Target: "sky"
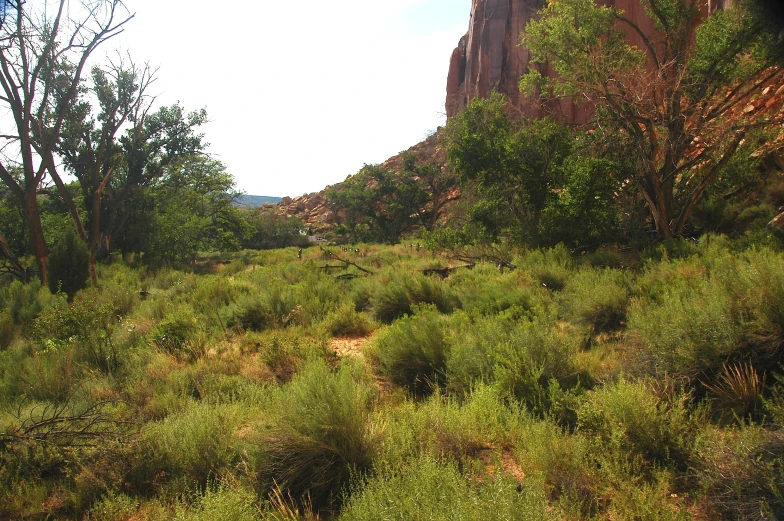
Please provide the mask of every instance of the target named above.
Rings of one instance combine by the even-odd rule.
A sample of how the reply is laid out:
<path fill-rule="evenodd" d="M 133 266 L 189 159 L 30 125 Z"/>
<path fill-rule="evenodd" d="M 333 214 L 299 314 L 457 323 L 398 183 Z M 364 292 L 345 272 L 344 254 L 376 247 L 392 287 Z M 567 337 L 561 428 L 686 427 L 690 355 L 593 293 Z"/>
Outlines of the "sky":
<path fill-rule="evenodd" d="M 126 7 L 135 14 L 123 33 L 97 50 L 93 57 L 98 61 L 112 55 L 116 49 L 127 50 L 135 60 L 160 68 L 151 92 L 157 95 L 156 105 L 168 105 L 178 101 L 188 110 L 206 108 L 210 121 L 203 129 L 212 156 L 224 163 L 241 190 L 251 195 L 295 196 L 318 191 L 357 172 L 365 164 L 379 163 L 419 142 L 445 122 L 444 101 L 450 55 L 469 25 L 471 0 L 351 0 L 243 1 L 225 4 L 202 0 L 126 0 Z"/>

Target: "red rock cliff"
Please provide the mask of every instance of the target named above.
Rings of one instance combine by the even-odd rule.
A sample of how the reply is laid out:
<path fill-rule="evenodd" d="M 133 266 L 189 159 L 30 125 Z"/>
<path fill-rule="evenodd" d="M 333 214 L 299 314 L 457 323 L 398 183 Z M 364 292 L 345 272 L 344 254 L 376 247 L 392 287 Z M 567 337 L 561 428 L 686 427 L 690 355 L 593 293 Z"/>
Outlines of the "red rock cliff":
<path fill-rule="evenodd" d="M 448 118 L 460 112 L 474 97 L 487 97 L 495 90 L 509 97 L 513 105 L 530 117 L 540 117 L 543 111 L 540 104 L 521 95 L 518 88 L 519 80 L 531 64 L 528 50 L 519 46 L 521 34 L 526 24 L 536 12 L 544 6 L 546 0 L 473 0 L 469 30 L 452 53 L 447 84 L 446 111 Z M 640 0 L 605 0 L 604 4 L 613 6 L 624 11 L 627 17 L 639 25 L 644 32 L 653 33 L 653 25 Z M 559 113 L 569 122 L 586 122 L 592 110 L 586 106 L 578 107 L 566 100 L 551 108 L 555 113 Z M 706 13 L 729 6 L 732 0 L 704 0 L 703 9 Z M 543 74 L 552 74 L 548 68 L 536 65 Z M 635 35 L 630 38 L 631 43 L 639 44 L 639 38 Z"/>

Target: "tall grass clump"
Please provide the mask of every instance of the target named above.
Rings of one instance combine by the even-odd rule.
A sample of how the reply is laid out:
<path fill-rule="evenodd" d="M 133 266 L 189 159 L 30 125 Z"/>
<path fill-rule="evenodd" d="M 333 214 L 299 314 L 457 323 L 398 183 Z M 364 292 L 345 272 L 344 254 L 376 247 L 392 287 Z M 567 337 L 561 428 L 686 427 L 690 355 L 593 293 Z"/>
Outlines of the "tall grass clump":
<path fill-rule="evenodd" d="M 511 478 L 500 475 L 488 477 L 480 482 L 474 482 L 462 474 L 454 464 L 427 455 L 414 461 L 406 468 L 388 471 L 373 479 L 364 486 L 358 486 L 338 519 L 345 521 L 399 520 L 404 521 L 450 521 L 454 520 L 483 521 L 487 519 L 524 520 L 538 520 L 559 519 L 558 513 L 548 508 L 541 483 L 536 478 L 528 479 L 522 488 Z"/>
<path fill-rule="evenodd" d="M 330 511 L 338 508 L 352 477 L 359 477 L 371 468 L 377 441 L 371 420 L 376 391 L 355 366 L 344 365 L 335 373 L 323 361 L 315 360 L 305 366 L 290 384 L 282 389 L 270 408 L 271 427 L 258 438 L 257 470 L 262 491 L 270 492 L 277 486 L 282 493 L 295 499 L 299 506 L 310 505 L 316 510 Z"/>
<path fill-rule="evenodd" d="M 393 383 L 404 387 L 416 395 L 426 395 L 445 382 L 445 370 L 450 345 L 447 331 L 450 318 L 440 314 L 434 306 L 423 306 L 418 308 L 415 314 L 398 320 L 390 326 L 379 333 L 369 352 L 370 357 L 376 364 L 381 374 L 391 379 Z"/>

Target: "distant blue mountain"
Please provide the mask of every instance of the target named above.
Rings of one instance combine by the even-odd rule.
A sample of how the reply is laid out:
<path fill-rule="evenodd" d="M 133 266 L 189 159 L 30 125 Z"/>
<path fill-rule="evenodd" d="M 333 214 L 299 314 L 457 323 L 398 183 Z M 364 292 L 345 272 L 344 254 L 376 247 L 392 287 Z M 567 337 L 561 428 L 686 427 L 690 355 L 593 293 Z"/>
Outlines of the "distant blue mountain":
<path fill-rule="evenodd" d="M 283 198 L 277 197 L 250 195 L 242 195 L 234 201 L 234 205 L 236 206 L 248 208 L 255 208 L 261 206 L 266 203 L 270 203 L 275 204 L 281 202 Z"/>

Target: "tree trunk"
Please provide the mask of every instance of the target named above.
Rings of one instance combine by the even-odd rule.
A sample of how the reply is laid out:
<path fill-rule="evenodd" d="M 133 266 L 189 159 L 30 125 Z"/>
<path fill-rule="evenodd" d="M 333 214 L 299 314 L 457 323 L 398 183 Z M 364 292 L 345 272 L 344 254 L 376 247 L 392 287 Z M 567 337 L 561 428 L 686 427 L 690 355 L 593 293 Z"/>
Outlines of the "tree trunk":
<path fill-rule="evenodd" d="M 31 248 L 39 269 L 39 277 L 43 286 L 48 285 L 48 271 L 47 267 L 48 255 L 46 244 L 37 201 L 37 187 L 32 185 L 32 188 L 25 191 L 23 208 L 25 220 L 29 233 Z"/>

